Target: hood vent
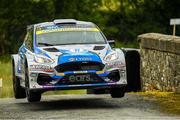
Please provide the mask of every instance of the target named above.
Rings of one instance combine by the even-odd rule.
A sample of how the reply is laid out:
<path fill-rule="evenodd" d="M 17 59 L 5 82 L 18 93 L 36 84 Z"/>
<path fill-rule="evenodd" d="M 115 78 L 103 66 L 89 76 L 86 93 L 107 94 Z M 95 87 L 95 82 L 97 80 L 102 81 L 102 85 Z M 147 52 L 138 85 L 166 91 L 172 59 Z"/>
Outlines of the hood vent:
<path fill-rule="evenodd" d="M 49 52 L 59 52 L 59 50 L 55 48 L 45 48 L 43 49 Z"/>
<path fill-rule="evenodd" d="M 93 50 L 103 50 L 105 47 L 106 46 L 95 46 Z"/>

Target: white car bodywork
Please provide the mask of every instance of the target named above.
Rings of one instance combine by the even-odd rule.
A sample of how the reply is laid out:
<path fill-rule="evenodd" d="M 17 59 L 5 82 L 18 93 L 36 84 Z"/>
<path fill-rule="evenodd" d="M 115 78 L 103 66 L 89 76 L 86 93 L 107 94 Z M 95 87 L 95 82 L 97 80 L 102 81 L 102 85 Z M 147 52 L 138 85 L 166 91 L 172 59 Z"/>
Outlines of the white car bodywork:
<path fill-rule="evenodd" d="M 122 49 L 116 48 L 112 49 L 110 45 L 103 34 L 100 30 L 94 23 L 81 21 L 71 20 L 55 20 L 52 22 L 48 22 L 31 25 L 27 30 L 27 34 L 24 42 L 19 49 L 18 54 L 12 54 L 13 76 L 14 89 L 16 98 L 22 98 L 21 92 L 24 88 L 29 101 L 38 101 L 41 97 L 41 93 L 51 90 L 76 89 L 112 89 L 112 97 L 124 97 L 124 89 L 127 84 L 127 75 L 125 55 Z M 67 31 L 85 31 L 97 32 L 103 39 L 103 43 L 99 44 L 93 43 L 88 44 L 80 43 L 76 44 L 50 45 L 48 43 L 44 43 L 43 42 L 44 46 L 39 46 L 36 39 L 39 34 L 47 34 L 53 32 L 62 32 Z M 122 88 L 121 92 L 115 89 L 112 88 Z M 63 23 L 68 24 L 67 30 Z M 45 31 L 43 27 L 46 27 Z M 19 89 L 22 87 L 23 89 Z"/>

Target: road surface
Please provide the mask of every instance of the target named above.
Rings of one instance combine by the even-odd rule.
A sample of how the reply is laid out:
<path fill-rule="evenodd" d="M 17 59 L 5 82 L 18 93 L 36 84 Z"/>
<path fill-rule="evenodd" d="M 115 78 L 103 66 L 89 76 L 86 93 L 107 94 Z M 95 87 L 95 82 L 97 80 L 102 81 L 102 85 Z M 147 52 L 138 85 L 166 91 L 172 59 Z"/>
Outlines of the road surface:
<path fill-rule="evenodd" d="M 145 100 L 142 96 L 131 94 L 125 94 L 127 95 L 123 98 L 119 99 L 113 99 L 108 95 L 59 95 L 47 96 L 43 96 L 41 102 L 37 103 L 28 103 L 26 99 L 18 99 L 18 100 L 11 98 L 0 99 L 0 119 L 67 119 L 78 120 L 82 119 L 89 120 L 93 119 L 94 120 L 98 119 L 101 120 L 136 120 L 150 120 L 154 119 L 163 120 L 180 120 L 180 116 L 176 116 L 168 115 L 164 113 L 160 112 L 159 106 L 149 100 Z"/>

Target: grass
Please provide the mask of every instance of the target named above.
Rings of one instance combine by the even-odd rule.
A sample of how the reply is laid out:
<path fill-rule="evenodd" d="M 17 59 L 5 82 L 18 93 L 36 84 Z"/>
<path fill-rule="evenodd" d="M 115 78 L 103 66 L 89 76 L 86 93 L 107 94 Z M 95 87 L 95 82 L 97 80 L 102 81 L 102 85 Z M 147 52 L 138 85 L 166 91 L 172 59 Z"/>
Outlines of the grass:
<path fill-rule="evenodd" d="M 49 91 L 44 93 L 44 95 L 52 95 L 65 94 L 86 94 L 86 90 L 63 90 L 59 91 Z"/>
<path fill-rule="evenodd" d="M 154 92 L 146 91 L 148 92 L 144 92 L 136 93 L 142 95 L 146 98 L 145 99 L 151 100 L 158 104 L 163 112 L 170 114 L 180 115 L 180 94 L 171 92 L 166 92 L 152 91 Z"/>
<path fill-rule="evenodd" d="M 10 62 L 4 62 L 0 61 L 0 79 L 2 79 L 3 86 L 4 87 L 0 88 L 0 98 L 3 97 L 12 97 L 13 96 L 12 85 L 11 69 L 11 65 Z"/>

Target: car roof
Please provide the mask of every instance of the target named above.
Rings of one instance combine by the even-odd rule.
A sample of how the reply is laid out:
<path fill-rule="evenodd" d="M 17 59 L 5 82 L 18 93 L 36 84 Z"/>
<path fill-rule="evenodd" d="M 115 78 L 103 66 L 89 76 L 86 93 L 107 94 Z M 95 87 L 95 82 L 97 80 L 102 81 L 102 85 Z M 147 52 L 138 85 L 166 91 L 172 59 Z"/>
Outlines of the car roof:
<path fill-rule="evenodd" d="M 45 22 L 34 24 L 27 26 L 27 29 L 29 29 L 33 27 L 42 27 L 54 25 L 58 25 L 63 24 L 61 25 L 65 24 L 69 24 L 82 25 L 93 27 L 97 27 L 96 26 L 94 23 L 85 21 L 81 21 L 73 19 L 56 19 L 51 22 Z"/>

